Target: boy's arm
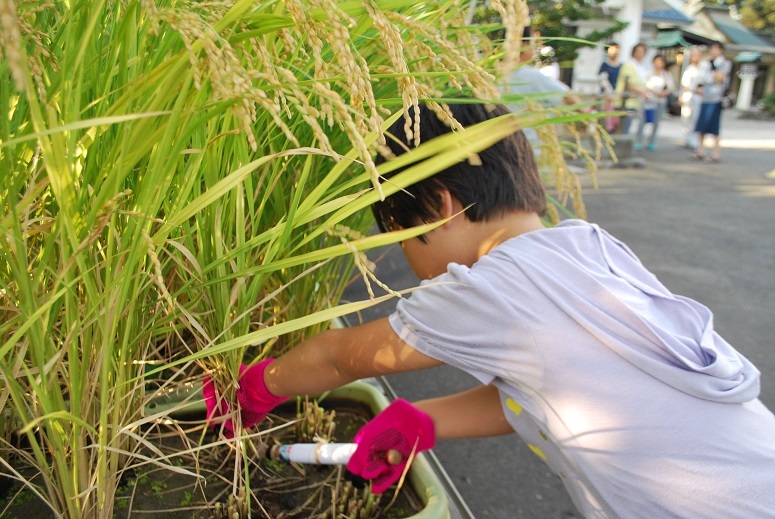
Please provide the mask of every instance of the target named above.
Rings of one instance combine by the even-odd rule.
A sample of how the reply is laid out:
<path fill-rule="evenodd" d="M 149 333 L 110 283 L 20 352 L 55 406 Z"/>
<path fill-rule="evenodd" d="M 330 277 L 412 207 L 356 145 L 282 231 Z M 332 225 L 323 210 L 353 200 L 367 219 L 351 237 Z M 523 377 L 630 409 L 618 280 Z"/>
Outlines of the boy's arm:
<path fill-rule="evenodd" d="M 386 317 L 363 325 L 347 328 L 328 330 L 308 339 L 277 359 L 267 367 L 264 378 L 267 388 L 272 394 L 285 396 L 317 393 L 336 388 L 357 379 L 423 369 L 438 366 L 441 362 L 419 352 L 407 344 L 396 335 Z M 504 415 L 497 388 L 487 385 L 452 395 L 420 401 L 412 404 L 430 416 L 435 426 L 437 439 L 486 437 L 508 434 L 513 432 Z"/>
<path fill-rule="evenodd" d="M 407 344 L 396 335 L 386 317 L 360 326 L 325 331 L 303 342 L 277 359 L 267 367 L 264 379 L 268 390 L 275 395 L 282 396 L 320 393 L 340 386 L 357 379 L 423 369 L 438 366 L 441 362 L 419 352 Z M 458 394 L 420 401 L 413 405 L 430 416 L 436 428 L 436 438 L 443 439 L 484 437 L 508 434 L 513 432 L 504 415 L 497 389 L 490 385 L 478 387 Z"/>
<path fill-rule="evenodd" d="M 336 388 L 358 379 L 435 367 L 443 363 L 417 351 L 398 337 L 388 322 L 386 317 L 358 326 L 325 331 L 304 341 L 277 359 L 267 367 L 264 378 L 267 389 L 273 394 L 279 396 L 290 396 L 319 393 Z"/>
<path fill-rule="evenodd" d="M 372 480 L 372 491 L 376 493 L 384 492 L 404 474 L 406 464 L 412 455 L 433 448 L 437 439 L 468 438 L 490 436 L 513 432 L 506 422 L 501 407 L 497 390 L 492 386 L 482 386 L 456 395 L 419 402 L 413 405 L 402 399 L 397 399 L 359 430 L 354 440 L 359 445 L 347 465 L 347 469 L 357 475 Z M 401 454 L 396 463 L 390 461 L 391 456 L 395 457 L 395 453 Z"/>
<path fill-rule="evenodd" d="M 416 402 L 412 404 L 434 420 L 436 439 L 479 438 L 509 434 L 514 432 L 504 415 L 498 391 L 494 386 L 489 385 L 476 387 L 470 390 L 452 395 Z"/>

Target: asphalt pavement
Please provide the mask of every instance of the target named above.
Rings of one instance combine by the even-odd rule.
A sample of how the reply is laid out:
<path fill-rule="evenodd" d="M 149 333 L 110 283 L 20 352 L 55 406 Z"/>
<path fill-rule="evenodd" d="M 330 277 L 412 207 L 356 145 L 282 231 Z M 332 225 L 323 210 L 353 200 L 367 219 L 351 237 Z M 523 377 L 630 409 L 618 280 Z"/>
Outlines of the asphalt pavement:
<path fill-rule="evenodd" d="M 690 159 L 690 151 L 679 147 L 681 136 L 680 122 L 676 117 L 662 120 L 657 150 L 640 152 L 645 164 L 642 168 L 605 168 L 597 172 L 597 187 L 590 175 L 580 174 L 589 221 L 599 224 L 628 245 L 671 291 L 700 301 L 714 312 L 716 329 L 762 371 L 761 400 L 775 411 L 775 173 L 775 121 L 743 120 L 735 110 L 723 112 L 721 162 L 709 165 Z M 475 518 L 575 518 L 579 516 L 559 481 L 515 434 L 497 438 L 438 442 L 434 452 Z M 444 365 L 431 370 L 387 377 L 396 394 L 410 401 L 462 391 L 477 384 L 471 376 Z M 417 283 L 398 246 L 369 255 L 377 262 L 376 275 L 394 289 L 407 288 Z M 357 316 L 347 317 L 352 323 L 390 314 L 396 303 L 390 301 Z M 368 297 L 361 281 L 356 281 L 345 292 L 346 300 L 360 300 Z"/>

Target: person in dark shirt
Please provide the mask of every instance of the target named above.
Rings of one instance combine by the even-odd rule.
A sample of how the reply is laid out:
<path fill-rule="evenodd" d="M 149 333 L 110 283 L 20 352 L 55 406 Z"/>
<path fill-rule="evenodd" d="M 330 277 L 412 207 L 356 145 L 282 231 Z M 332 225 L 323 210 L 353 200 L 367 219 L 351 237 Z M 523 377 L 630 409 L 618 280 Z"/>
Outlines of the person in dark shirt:
<path fill-rule="evenodd" d="M 599 75 L 606 74 L 605 78 L 601 77 L 601 81 L 607 81 L 611 88 L 610 92 L 615 88 L 618 78 L 619 71 L 621 67 L 621 63 L 619 60 L 619 55 L 620 49 L 619 45 L 615 43 L 608 44 L 607 53 L 607 59 L 602 63 L 598 72 Z M 605 91 L 609 91 L 606 87 Z"/>
<path fill-rule="evenodd" d="M 620 46 L 615 43 L 610 43 L 607 48 L 607 59 L 602 63 L 598 72 L 602 93 L 609 95 L 614 92 L 617 82 L 621 65 L 619 58 Z M 618 129 L 620 122 L 620 118 L 611 116 L 605 119 L 605 127 L 608 132 L 614 132 Z M 609 98 L 604 101 L 603 109 L 606 111 L 614 111 L 613 99 Z"/>

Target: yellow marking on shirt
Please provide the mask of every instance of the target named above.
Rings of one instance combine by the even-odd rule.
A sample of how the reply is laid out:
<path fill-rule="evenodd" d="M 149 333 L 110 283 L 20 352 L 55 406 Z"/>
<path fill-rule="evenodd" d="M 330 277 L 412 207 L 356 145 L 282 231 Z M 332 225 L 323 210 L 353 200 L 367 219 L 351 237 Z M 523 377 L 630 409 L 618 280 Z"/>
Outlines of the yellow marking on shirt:
<path fill-rule="evenodd" d="M 547 460 L 546 456 L 541 449 L 534 445 L 530 444 L 528 444 L 528 446 L 533 453 L 534 453 L 543 460 L 545 461 Z"/>
<path fill-rule="evenodd" d="M 511 398 L 507 398 L 506 401 L 507 406 L 514 414 L 518 415 L 522 413 L 523 409 L 521 405 L 517 402 Z"/>

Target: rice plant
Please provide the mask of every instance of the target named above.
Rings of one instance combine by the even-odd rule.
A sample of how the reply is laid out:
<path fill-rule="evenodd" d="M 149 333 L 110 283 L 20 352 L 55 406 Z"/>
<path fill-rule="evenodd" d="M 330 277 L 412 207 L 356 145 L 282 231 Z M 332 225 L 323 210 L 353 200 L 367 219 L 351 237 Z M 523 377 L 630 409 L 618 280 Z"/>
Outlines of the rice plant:
<path fill-rule="evenodd" d="M 279 354 L 337 317 L 374 303 L 336 304 L 355 266 L 369 275 L 363 251 L 421 233 L 423 229 L 372 237 L 368 204 L 472 154 L 525 123 L 513 117 L 429 143 L 381 168 L 418 163 L 386 184 L 372 158 L 381 149 L 383 129 L 395 118 L 404 117 L 407 131 L 414 131 L 416 122 L 403 116 L 402 108 L 425 100 L 445 115 L 444 100 L 460 92 L 481 100 L 496 99 L 500 47 L 485 47 L 476 30 L 462 23 L 468 6 L 450 0 L 430 3 L 405 0 L 330 1 L 53 0 L 46 2 L 0 0 L 0 399 L 0 473 L 23 483 L 61 518 L 111 517 L 117 485 L 126 472 L 148 464 L 198 477 L 193 467 L 177 465 L 171 456 L 145 456 L 147 431 L 164 413 L 145 415 L 145 405 L 155 393 L 198 387 L 203 371 L 212 372 L 231 397 L 239 363 Z M 237 485 L 249 484 L 242 442 L 235 442 Z M 501 2 L 512 13 L 523 12 L 524 1 Z M 517 17 L 506 48 L 512 48 L 523 19 Z"/>

